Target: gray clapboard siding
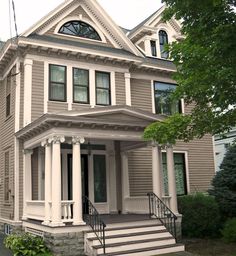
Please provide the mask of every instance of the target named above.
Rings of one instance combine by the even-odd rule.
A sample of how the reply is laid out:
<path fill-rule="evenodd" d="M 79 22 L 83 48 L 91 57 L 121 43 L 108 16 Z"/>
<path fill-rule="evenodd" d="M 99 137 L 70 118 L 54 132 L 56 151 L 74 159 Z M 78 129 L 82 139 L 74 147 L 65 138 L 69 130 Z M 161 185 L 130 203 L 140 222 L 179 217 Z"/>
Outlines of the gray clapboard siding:
<path fill-rule="evenodd" d="M 64 102 L 49 101 L 48 104 L 48 112 L 51 113 L 57 113 L 64 112 L 68 110 L 68 103 Z"/>
<path fill-rule="evenodd" d="M 115 78 L 116 94 L 116 104 L 119 105 L 124 105 L 126 104 L 126 100 L 125 85 L 125 80 L 124 73 L 116 72 L 115 74 Z"/>
<path fill-rule="evenodd" d="M 151 86 L 151 82 L 150 80 L 132 79 L 131 80 L 131 102 L 132 106 L 140 109 L 152 112 L 152 97 Z"/>
<path fill-rule="evenodd" d="M 81 104 L 73 103 L 72 106 L 72 110 L 77 111 L 81 111 L 86 110 L 91 108 L 92 107 L 88 104 Z"/>

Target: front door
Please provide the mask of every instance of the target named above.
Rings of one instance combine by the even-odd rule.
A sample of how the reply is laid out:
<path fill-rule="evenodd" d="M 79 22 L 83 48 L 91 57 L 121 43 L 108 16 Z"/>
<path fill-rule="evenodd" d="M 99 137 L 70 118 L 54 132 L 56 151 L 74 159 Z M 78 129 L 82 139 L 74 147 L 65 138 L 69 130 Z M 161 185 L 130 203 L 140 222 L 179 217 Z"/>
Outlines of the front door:
<path fill-rule="evenodd" d="M 88 177 L 88 155 L 81 155 L 81 162 L 82 180 L 82 195 L 88 197 L 89 197 Z M 68 154 L 68 200 L 73 200 L 72 188 L 73 184 L 72 181 L 73 177 L 72 172 L 72 154 Z"/>

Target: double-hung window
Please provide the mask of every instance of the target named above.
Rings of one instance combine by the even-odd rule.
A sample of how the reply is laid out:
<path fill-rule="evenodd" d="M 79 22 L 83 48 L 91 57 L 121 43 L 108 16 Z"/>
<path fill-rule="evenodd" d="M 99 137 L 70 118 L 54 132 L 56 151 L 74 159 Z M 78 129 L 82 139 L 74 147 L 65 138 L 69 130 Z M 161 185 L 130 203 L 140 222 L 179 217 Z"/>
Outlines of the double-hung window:
<path fill-rule="evenodd" d="M 152 40 L 150 42 L 151 49 L 151 53 L 153 57 L 157 57 L 157 50 L 156 45 L 156 41 Z"/>
<path fill-rule="evenodd" d="M 167 33 L 163 30 L 160 30 L 159 33 L 159 38 L 160 48 L 161 58 L 168 59 L 169 55 L 169 53 L 165 51 L 165 45 L 169 44 L 168 43 L 168 37 Z"/>
<path fill-rule="evenodd" d="M 49 100 L 54 101 L 60 101 L 65 102 L 66 100 L 66 67 L 64 66 L 50 64 L 49 67 Z"/>
<path fill-rule="evenodd" d="M 180 113 L 181 111 L 181 101 L 179 100 L 172 100 L 170 96 L 172 92 L 176 89 L 176 85 L 174 84 L 165 83 L 161 82 L 154 82 L 154 90 L 155 102 L 155 106 L 156 114 L 173 115 L 171 114 Z"/>
<path fill-rule="evenodd" d="M 10 185 L 9 181 L 10 182 L 9 178 L 10 160 L 10 155 L 9 151 L 7 152 L 5 152 L 4 162 L 5 162 L 4 179 L 4 200 L 7 204 L 9 202 L 10 198 L 10 192 L 9 187 Z"/>
<path fill-rule="evenodd" d="M 73 100 L 76 104 L 77 103 L 89 104 L 89 71 L 84 69 L 73 68 Z"/>
<path fill-rule="evenodd" d="M 104 72 L 96 71 L 96 104 L 98 105 L 102 105 L 106 106 L 107 105 L 111 105 L 111 96 L 110 79 L 110 73 Z"/>
<path fill-rule="evenodd" d="M 6 90 L 6 118 L 10 116 L 11 112 L 11 76 L 9 76 L 7 77 Z"/>

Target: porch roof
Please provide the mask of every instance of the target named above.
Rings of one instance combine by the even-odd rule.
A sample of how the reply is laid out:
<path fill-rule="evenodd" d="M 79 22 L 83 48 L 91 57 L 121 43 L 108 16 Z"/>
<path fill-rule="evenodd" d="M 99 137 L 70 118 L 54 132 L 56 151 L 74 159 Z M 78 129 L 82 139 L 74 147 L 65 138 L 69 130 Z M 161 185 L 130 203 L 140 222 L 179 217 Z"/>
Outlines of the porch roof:
<path fill-rule="evenodd" d="M 31 123 L 23 128 L 15 134 L 18 139 L 27 140 L 36 136 L 52 128 L 56 127 L 65 128 L 90 129 L 94 130 L 98 129 L 107 130 L 126 131 L 128 132 L 133 131 L 140 132 L 144 130 L 146 126 L 153 122 L 157 121 L 161 121 L 165 119 L 165 116 L 153 114 L 149 112 L 138 109 L 133 107 L 120 105 L 121 106 L 115 106 L 101 107 L 93 108 L 81 111 L 69 111 L 57 113 L 48 113 L 43 115 L 36 120 Z"/>

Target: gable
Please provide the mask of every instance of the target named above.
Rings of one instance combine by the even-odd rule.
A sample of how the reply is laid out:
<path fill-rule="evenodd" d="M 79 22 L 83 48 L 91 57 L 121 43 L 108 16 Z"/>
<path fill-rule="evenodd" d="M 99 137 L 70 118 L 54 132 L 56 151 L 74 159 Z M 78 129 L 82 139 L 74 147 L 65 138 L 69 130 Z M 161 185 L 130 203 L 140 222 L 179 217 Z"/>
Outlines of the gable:
<path fill-rule="evenodd" d="M 141 54 L 138 50 L 124 33 L 114 22 L 106 12 L 101 7 L 96 0 L 70 0 L 66 1 L 53 11 L 46 16 L 35 25 L 33 26 L 22 35 L 27 37 L 33 34 L 54 36 L 74 40 L 82 40 L 85 38 L 68 37 L 55 33 L 61 23 L 65 22 L 71 19 L 85 22 L 92 26 L 98 33 L 102 39 L 102 43 L 111 47 L 122 49 L 129 51 L 137 56 L 141 56 Z M 98 43 L 100 41 L 93 40 L 89 40 L 93 42 Z"/>

